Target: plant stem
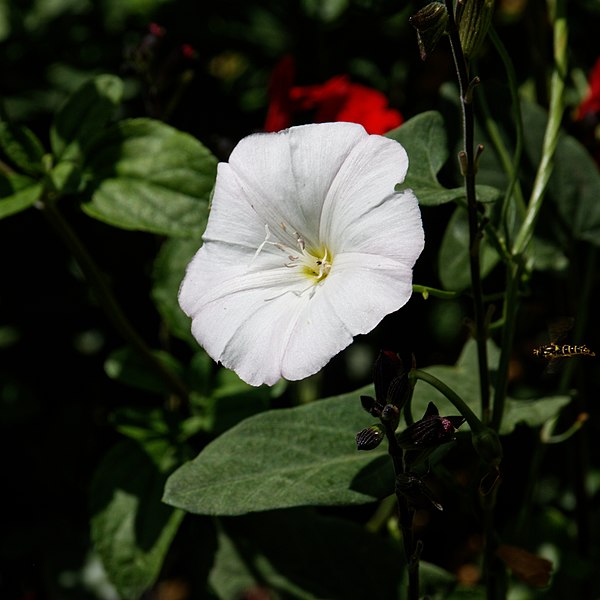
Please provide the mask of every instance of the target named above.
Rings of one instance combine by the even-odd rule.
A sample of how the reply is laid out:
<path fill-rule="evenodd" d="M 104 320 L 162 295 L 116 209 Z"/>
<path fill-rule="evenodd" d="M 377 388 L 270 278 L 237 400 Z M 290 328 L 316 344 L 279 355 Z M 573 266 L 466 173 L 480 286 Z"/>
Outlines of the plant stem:
<path fill-rule="evenodd" d="M 454 299 L 458 298 L 462 295 L 460 292 L 443 290 L 422 285 L 413 284 L 412 289 L 413 293 L 421 294 L 425 300 L 430 296 L 431 296 L 443 299 Z"/>
<path fill-rule="evenodd" d="M 561 122 L 564 110 L 564 100 L 565 80 L 567 72 L 567 52 L 568 30 L 566 18 L 565 0 L 555 0 L 554 20 L 553 24 L 554 66 L 551 80 L 549 114 L 544 137 L 542 151 L 542 157 L 536 175 L 529 203 L 523 223 L 516 237 L 512 251 L 514 256 L 520 256 L 525 252 L 533 234 L 534 227 L 542 205 L 548 182 L 553 170 L 553 161 L 559 135 Z"/>
<path fill-rule="evenodd" d="M 398 509 L 400 529 L 401 529 L 407 567 L 408 577 L 408 600 L 419 600 L 419 554 L 417 546 L 414 539 L 413 522 L 415 510 L 409 503 L 406 497 L 396 489 L 396 498 Z M 403 459 L 403 451 L 399 446 L 395 434 L 395 427 L 388 422 L 382 421 L 385 431 L 388 444 L 388 451 L 392 460 L 396 477 L 405 474 L 405 467 Z"/>
<path fill-rule="evenodd" d="M 482 234 L 479 222 L 475 185 L 476 167 L 474 145 L 474 116 L 472 100 L 472 92 L 479 79 L 470 80 L 457 26 L 454 17 L 453 0 L 446 0 L 448 15 L 448 33 L 458 79 L 461 104 L 464 148 L 461 154 L 461 168 L 465 181 L 469 229 L 469 258 L 473 299 L 475 338 L 477 342 L 482 418 L 486 424 L 490 417 L 490 387 L 487 352 L 487 339 L 480 264 L 480 243 Z"/>
<path fill-rule="evenodd" d="M 180 402 L 186 403 L 190 392 L 180 378 L 164 365 L 151 350 L 130 323 L 109 287 L 95 262 L 75 232 L 61 214 L 56 205 L 57 199 L 47 192 L 40 200 L 40 206 L 44 215 L 52 227 L 72 253 L 91 287 L 98 301 L 115 329 L 140 355 L 152 370 L 157 373 Z"/>

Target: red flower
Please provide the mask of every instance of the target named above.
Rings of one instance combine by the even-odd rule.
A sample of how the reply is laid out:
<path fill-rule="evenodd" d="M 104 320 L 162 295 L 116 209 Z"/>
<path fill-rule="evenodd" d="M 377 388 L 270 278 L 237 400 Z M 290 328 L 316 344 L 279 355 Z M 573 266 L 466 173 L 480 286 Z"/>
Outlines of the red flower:
<path fill-rule="evenodd" d="M 590 74 L 589 81 L 589 90 L 587 95 L 578 108 L 577 115 L 577 119 L 580 120 L 584 118 L 590 113 L 593 115 L 600 112 L 600 58 L 598 58 Z"/>
<path fill-rule="evenodd" d="M 581 142 L 588 150 L 600 168 L 600 129 L 598 126 L 600 123 L 600 58 L 598 58 L 589 76 L 589 90 L 586 96 L 579 106 L 576 112 L 575 117 L 576 134 Z"/>
<path fill-rule="evenodd" d="M 401 113 L 388 107 L 388 101 L 384 94 L 366 86 L 354 83 L 345 75 L 339 75 L 330 79 L 323 84 L 304 86 L 294 86 L 294 63 L 292 58 L 288 56 L 282 59 L 273 72 L 269 89 L 270 102 L 265 125 L 265 131 L 277 131 L 294 124 L 294 116 L 300 113 L 308 114 L 312 122 L 325 122 L 344 121 L 362 124 L 368 133 L 382 134 L 400 125 L 403 121 Z"/>

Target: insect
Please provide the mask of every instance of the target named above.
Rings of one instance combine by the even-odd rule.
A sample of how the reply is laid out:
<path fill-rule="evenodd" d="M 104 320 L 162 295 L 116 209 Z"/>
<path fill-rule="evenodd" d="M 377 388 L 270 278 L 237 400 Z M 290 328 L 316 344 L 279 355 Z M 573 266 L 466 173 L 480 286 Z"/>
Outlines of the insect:
<path fill-rule="evenodd" d="M 557 320 L 549 326 L 550 337 L 552 341 L 550 343 L 538 346 L 532 350 L 534 356 L 549 360 L 548 370 L 551 371 L 558 359 L 582 356 L 594 357 L 595 353 L 587 345 L 583 344 L 576 345 L 572 344 L 562 344 L 556 343 L 562 339 L 572 326 L 574 320 L 571 318 Z"/>

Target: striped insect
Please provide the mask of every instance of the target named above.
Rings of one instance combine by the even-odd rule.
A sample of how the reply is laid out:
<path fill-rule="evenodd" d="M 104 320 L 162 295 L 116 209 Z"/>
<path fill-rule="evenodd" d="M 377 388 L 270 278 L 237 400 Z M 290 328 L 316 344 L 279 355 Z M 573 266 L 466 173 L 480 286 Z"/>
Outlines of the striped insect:
<path fill-rule="evenodd" d="M 563 318 L 552 323 L 548 326 L 552 342 L 535 347 L 532 351 L 533 355 L 549 361 L 547 372 L 553 372 L 560 359 L 582 356 L 594 357 L 596 353 L 584 344 L 562 344 L 558 343 L 572 327 L 574 320 L 573 318 Z"/>

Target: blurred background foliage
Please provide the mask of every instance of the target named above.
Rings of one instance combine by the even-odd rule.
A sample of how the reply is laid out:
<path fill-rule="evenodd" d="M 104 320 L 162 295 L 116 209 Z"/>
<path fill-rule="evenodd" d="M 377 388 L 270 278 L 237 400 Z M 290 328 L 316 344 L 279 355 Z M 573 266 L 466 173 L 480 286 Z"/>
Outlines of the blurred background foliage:
<path fill-rule="evenodd" d="M 0 0 L 0 86 L 2 118 L 28 125 L 48 148 L 48 130 L 54 113 L 75 89 L 96 74 L 117 74 L 125 81 L 125 98 L 118 117 L 153 117 L 194 135 L 222 161 L 240 138 L 264 127 L 271 73 L 281 58 L 291 54 L 295 60 L 298 85 L 319 84 L 340 73 L 383 92 L 406 119 L 432 108 L 452 115 L 453 108 L 441 86 L 454 78 L 451 56 L 444 42 L 425 64 L 420 61 L 415 34 L 407 20 L 423 3 L 392 0 L 223 0 L 212 2 L 177 0 Z M 49 598 L 116 598 L 90 543 L 88 498 L 93 475 L 101 459 L 123 438 L 114 425 L 128 421 L 117 409 L 159 407 L 162 399 L 134 385 L 123 385 L 109 360 L 122 345 L 84 283 L 79 267 L 35 209 L 0 221 L 0 441 L 4 487 L 0 531 L 0 597 L 9 599 L 38 600 Z M 229 413 L 213 429 L 214 436 L 251 412 L 349 391 L 369 382 L 371 366 L 379 347 L 413 350 L 420 365 L 454 363 L 469 333 L 462 320 L 469 314 L 469 301 L 444 301 L 415 297 L 406 309 L 387 318 L 377 330 L 334 359 L 320 375 L 273 395 L 263 390 L 252 396 L 252 409 L 245 408 L 249 391 L 221 373 L 215 387 L 234 400 Z M 85 216 L 65 201 L 61 207 L 93 254 L 133 324 L 149 344 L 180 356 L 188 352 L 183 341 L 166 333 L 158 309 L 161 291 L 152 286 L 161 262 L 154 262 L 163 241 L 159 236 L 117 229 Z M 574 584 L 586 594 L 590 564 L 573 559 L 576 552 L 598 557 L 598 510 L 574 532 L 574 498 L 568 478 L 572 464 L 590 464 L 589 492 L 597 498 L 600 477 L 598 448 L 557 445 L 534 457 L 547 465 L 530 524 L 532 538 L 546 539 L 565 567 L 548 598 L 566 597 Z M 534 272 L 515 349 L 512 389 L 516 397 L 544 387 L 539 368 L 527 356 L 533 344 L 545 341 L 545 323 L 555 315 L 577 315 L 578 288 L 572 282 L 588 248 L 576 243 L 550 271 Z M 522 90 L 544 107 L 552 40 L 542 2 L 522 0 L 499 0 L 494 23 L 512 58 Z M 229 525 L 217 531 L 211 519 L 196 518 L 178 535 L 158 585 L 147 597 L 166 599 L 211 597 L 206 584 L 217 542 Z M 456 506 L 442 516 L 425 514 L 421 527 L 429 561 L 439 563 L 467 584 L 480 543 L 474 522 Z M 600 10 L 597 0 L 571 0 L 569 6 L 571 68 L 568 103 L 572 112 L 585 94 L 586 77 L 596 58 Z M 453 209 L 447 205 L 423 210 L 428 245 L 415 270 L 415 283 L 440 286 L 436 251 Z M 514 483 L 525 487 L 533 444 L 531 431 L 515 430 L 506 461 Z M 504 71 L 491 47 L 486 47 L 477 67 L 484 82 L 503 84 Z M 212 574 L 212 588 L 227 597 L 227 573 L 222 564 Z M 597 313 L 592 311 L 586 344 L 600 348 Z M 505 521 L 519 511 L 510 489 L 503 489 Z M 502 273 L 492 270 L 486 282 L 487 294 L 503 289 Z M 598 369 L 585 380 L 590 397 L 596 400 L 600 382 Z M 453 167 L 445 167 L 439 178 L 450 187 L 460 185 Z M 600 430 L 597 404 L 590 404 L 591 440 Z M 351 520 L 365 521 L 368 509 L 338 510 Z M 447 128 L 452 156 L 458 139 L 458 121 Z M 582 407 L 576 405 L 564 418 L 567 427 Z M 247 598 L 268 598 L 267 591 L 256 589 Z M 564 127 L 577 133 L 568 113 Z M 550 229 L 547 238 L 557 240 L 561 233 Z M 201 369 L 214 369 L 198 357 Z"/>

